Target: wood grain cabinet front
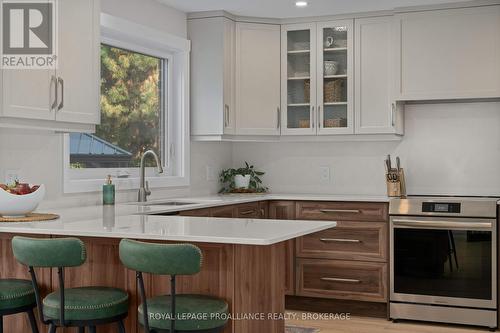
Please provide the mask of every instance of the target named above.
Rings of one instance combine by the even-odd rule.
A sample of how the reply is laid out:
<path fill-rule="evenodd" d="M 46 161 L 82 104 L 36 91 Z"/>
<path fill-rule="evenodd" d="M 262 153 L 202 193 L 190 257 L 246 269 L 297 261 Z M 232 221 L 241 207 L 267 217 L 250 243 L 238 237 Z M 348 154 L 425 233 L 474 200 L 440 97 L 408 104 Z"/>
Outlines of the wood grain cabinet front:
<path fill-rule="evenodd" d="M 285 295 L 295 295 L 295 251 L 296 241 L 297 240 L 294 239 L 286 241 L 285 251 L 286 255 L 285 262 Z M 271 201 L 269 204 L 269 219 L 288 220 L 295 220 L 295 201 Z"/>
<path fill-rule="evenodd" d="M 379 261 L 384 263 L 387 259 L 387 223 L 381 222 L 355 222 L 339 221 L 336 228 L 333 228 L 302 237 L 297 240 L 297 256 L 301 257 L 333 259 Z"/>
<path fill-rule="evenodd" d="M 376 302 L 387 302 L 387 285 L 386 281 L 387 267 L 386 263 L 315 259 L 305 259 L 301 258 L 297 260 L 297 295 L 300 296 L 343 299 Z"/>
<path fill-rule="evenodd" d="M 251 202 L 253 203 L 240 204 L 235 206 L 235 211 L 234 216 L 237 218 L 251 218 L 256 219 L 261 217 L 261 211 L 260 207 L 259 202 Z"/>
<path fill-rule="evenodd" d="M 385 203 L 361 202 L 325 202 L 303 201 L 301 202 L 297 202 L 296 209 L 296 218 L 300 220 L 320 220 L 343 221 L 359 221 L 382 222 L 386 222 L 388 218 L 388 205 Z"/>

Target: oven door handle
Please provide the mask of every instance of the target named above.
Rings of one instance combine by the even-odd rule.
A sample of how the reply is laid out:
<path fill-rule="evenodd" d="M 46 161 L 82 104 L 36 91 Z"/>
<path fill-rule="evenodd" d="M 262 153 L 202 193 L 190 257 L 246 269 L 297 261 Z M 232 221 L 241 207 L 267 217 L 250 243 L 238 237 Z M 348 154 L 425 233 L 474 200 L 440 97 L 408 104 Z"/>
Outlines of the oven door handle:
<path fill-rule="evenodd" d="M 471 229 L 475 230 L 480 229 L 487 229 L 491 230 L 493 228 L 493 224 L 490 222 L 461 222 L 442 220 L 433 221 L 429 220 L 423 221 L 425 220 L 405 219 L 393 219 L 392 221 L 394 226 L 399 226 L 421 228 L 428 228 L 451 229 Z"/>

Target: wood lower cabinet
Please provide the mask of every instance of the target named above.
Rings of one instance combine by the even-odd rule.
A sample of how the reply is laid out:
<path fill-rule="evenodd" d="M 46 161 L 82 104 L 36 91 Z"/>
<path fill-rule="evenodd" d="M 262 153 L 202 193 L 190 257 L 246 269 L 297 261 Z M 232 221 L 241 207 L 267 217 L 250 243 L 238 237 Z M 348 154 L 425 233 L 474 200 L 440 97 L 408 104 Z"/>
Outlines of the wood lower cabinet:
<path fill-rule="evenodd" d="M 380 302 L 387 302 L 388 297 L 387 292 L 388 275 L 387 271 L 388 251 L 388 205 L 384 203 L 356 202 L 296 202 L 296 218 L 303 220 L 329 220 L 337 222 L 337 227 L 301 237 L 296 240 L 296 296 L 303 296 L 357 301 Z"/>
<path fill-rule="evenodd" d="M 261 214 L 259 202 L 251 202 L 253 203 L 240 204 L 235 206 L 235 208 L 234 217 L 239 218 L 253 218 L 253 219 L 262 217 L 261 216 Z"/>
<path fill-rule="evenodd" d="M 302 296 L 343 299 L 376 302 L 387 302 L 387 285 L 386 281 L 387 271 L 387 263 L 338 260 L 312 259 L 301 258 L 297 260 L 297 295 Z"/>
<path fill-rule="evenodd" d="M 226 218 L 230 218 L 234 217 L 234 206 L 230 205 L 232 206 L 227 206 L 215 207 L 210 210 L 210 215 L 208 216 L 215 217 Z"/>
<path fill-rule="evenodd" d="M 182 216 L 202 217 L 206 217 L 211 216 L 210 213 L 211 209 L 207 208 L 208 209 L 202 209 L 188 210 L 179 212 L 179 215 Z"/>
<path fill-rule="evenodd" d="M 297 202 L 296 211 L 296 218 L 300 220 L 318 220 L 341 221 L 353 221 L 386 222 L 388 218 L 388 205 L 383 203 L 355 202 L 323 202 L 306 201 L 302 202 Z"/>
<path fill-rule="evenodd" d="M 285 250 L 286 254 L 285 263 L 285 295 L 295 295 L 295 239 L 286 242 L 286 246 Z M 271 201 L 269 204 L 269 219 L 288 220 L 295 220 L 295 201 Z"/>
<path fill-rule="evenodd" d="M 361 222 L 337 221 L 337 227 L 302 237 L 297 240 L 297 255 L 301 257 L 351 260 L 361 260 L 387 262 L 387 223 L 383 222 Z"/>

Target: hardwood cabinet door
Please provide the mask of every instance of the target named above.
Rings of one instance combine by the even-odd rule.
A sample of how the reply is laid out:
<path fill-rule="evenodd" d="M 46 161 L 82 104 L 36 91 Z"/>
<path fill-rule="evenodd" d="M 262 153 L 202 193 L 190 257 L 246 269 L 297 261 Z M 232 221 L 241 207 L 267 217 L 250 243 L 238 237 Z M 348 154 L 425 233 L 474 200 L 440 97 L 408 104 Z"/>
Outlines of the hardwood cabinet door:
<path fill-rule="evenodd" d="M 297 240 L 294 239 L 286 241 L 285 250 L 286 255 L 285 264 L 285 295 L 295 295 L 295 246 Z M 269 219 L 288 220 L 295 220 L 295 201 L 271 201 L 269 204 Z"/>
<path fill-rule="evenodd" d="M 58 2 L 59 50 L 59 62 L 57 71 L 58 79 L 59 100 L 56 115 L 56 121 L 89 124 L 100 124 L 100 116 L 99 98 L 100 90 L 100 75 L 99 71 L 100 65 L 100 4 L 99 0 L 64 0 Z"/>
<path fill-rule="evenodd" d="M 394 28 L 393 16 L 383 16 L 381 17 L 363 18 L 355 20 L 355 85 L 354 93 L 355 97 L 355 133 L 364 134 L 402 134 L 404 129 L 402 107 L 395 103 L 393 93 L 394 59 L 393 32 Z"/>
<path fill-rule="evenodd" d="M 259 202 L 252 202 L 254 203 L 249 203 L 237 205 L 234 206 L 235 211 L 234 212 L 234 217 L 239 218 L 254 218 L 252 219 L 260 218 L 260 211 Z"/>
<path fill-rule="evenodd" d="M 397 15 L 395 24 L 399 27 L 399 34 L 396 38 L 398 47 L 395 54 L 400 55 L 395 78 L 397 83 L 397 97 L 402 100 L 424 100 L 470 98 L 495 98 L 500 96 L 500 39 L 498 35 L 500 28 L 500 5 L 405 13 Z"/>
<path fill-rule="evenodd" d="M 188 210 L 179 212 L 179 215 L 182 216 L 204 217 L 206 217 L 210 216 L 210 209 L 208 208 L 204 209 L 202 209 Z"/>
<path fill-rule="evenodd" d="M 234 217 L 234 211 L 235 209 L 233 205 L 228 205 L 230 206 L 224 206 L 211 208 L 210 211 L 210 215 L 207 215 L 213 217 L 230 218 Z"/>
<path fill-rule="evenodd" d="M 356 222 L 338 221 L 337 227 L 301 237 L 297 239 L 297 256 L 301 257 L 333 259 L 358 260 L 386 262 L 387 258 L 388 227 L 386 222 Z"/>
<path fill-rule="evenodd" d="M 236 134 L 245 135 L 280 135 L 279 111 L 280 105 L 280 26 L 270 24 L 236 23 Z"/>
<path fill-rule="evenodd" d="M 387 263 L 382 263 L 316 259 L 302 259 L 297 259 L 297 295 L 302 296 L 344 299 L 377 302 L 387 302 Z"/>

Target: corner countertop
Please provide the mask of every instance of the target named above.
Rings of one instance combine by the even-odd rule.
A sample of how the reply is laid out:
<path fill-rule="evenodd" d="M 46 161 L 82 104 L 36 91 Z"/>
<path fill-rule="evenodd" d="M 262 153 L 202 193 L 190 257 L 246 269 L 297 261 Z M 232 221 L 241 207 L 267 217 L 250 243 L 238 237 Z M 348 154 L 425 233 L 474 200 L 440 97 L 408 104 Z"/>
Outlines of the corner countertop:
<path fill-rule="evenodd" d="M 72 221 L 61 218 L 55 221 L 15 223 L 0 223 L 0 232 L 19 234 L 33 234 L 86 237 L 121 238 L 130 238 L 134 239 L 213 243 L 255 245 L 270 245 L 334 227 L 336 226 L 336 222 L 284 220 L 222 218 L 200 217 L 135 215 L 116 216 L 110 212 L 102 218 L 87 220 Z"/>
<path fill-rule="evenodd" d="M 334 227 L 336 222 L 313 221 L 225 218 L 168 216 L 154 216 L 158 214 L 174 214 L 180 211 L 198 209 L 268 200 L 323 201 L 387 202 L 389 198 L 382 196 L 340 195 L 287 194 L 257 194 L 253 195 L 219 195 L 200 197 L 171 198 L 151 201 L 146 205 L 137 203 L 118 204 L 114 206 L 102 206 L 98 205 L 78 207 L 56 208 L 41 207 L 38 211 L 58 213 L 61 217 L 55 221 L 23 223 L 0 223 L 0 232 L 18 234 L 36 234 L 89 237 L 122 238 L 130 238 L 148 240 L 157 240 L 259 245 L 269 245 Z M 167 205 L 163 202 L 176 202 L 189 203 L 184 205 Z"/>

